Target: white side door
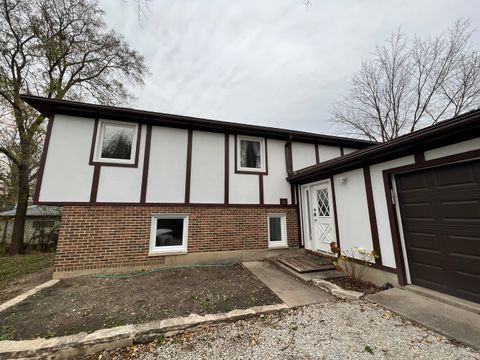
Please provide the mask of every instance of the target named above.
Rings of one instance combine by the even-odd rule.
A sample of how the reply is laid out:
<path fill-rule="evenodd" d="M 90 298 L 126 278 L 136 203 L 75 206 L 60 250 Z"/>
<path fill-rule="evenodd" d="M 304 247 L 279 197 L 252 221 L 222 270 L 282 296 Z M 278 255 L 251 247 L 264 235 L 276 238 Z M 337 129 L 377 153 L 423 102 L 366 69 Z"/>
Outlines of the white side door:
<path fill-rule="evenodd" d="M 310 214 L 311 214 L 312 234 L 312 240 L 315 252 L 316 251 L 331 253 L 330 248 L 330 242 L 336 242 L 336 238 L 332 200 L 332 194 L 330 180 L 316 185 L 311 186 L 310 195 L 310 203 L 312 207 Z"/>

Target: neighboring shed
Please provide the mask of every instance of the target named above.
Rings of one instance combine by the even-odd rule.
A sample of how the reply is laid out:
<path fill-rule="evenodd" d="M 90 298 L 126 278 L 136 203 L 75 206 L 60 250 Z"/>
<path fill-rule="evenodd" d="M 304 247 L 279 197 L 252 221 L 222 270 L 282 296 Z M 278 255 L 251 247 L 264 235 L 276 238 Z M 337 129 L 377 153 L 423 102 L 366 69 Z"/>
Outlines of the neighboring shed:
<path fill-rule="evenodd" d="M 55 240 L 61 218 L 61 207 L 51 206 L 43 206 L 33 205 L 28 207 L 27 212 L 25 226 L 25 232 L 24 243 L 27 245 L 31 245 L 46 244 Z M 0 213 L 0 244 L 8 244 L 11 242 L 15 213 L 15 209 L 14 209 Z"/>

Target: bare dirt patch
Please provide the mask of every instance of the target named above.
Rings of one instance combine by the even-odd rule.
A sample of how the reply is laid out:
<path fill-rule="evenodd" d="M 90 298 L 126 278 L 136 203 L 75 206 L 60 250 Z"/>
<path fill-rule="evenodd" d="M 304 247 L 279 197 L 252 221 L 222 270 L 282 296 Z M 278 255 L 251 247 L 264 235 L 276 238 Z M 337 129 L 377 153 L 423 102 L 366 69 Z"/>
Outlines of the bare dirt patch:
<path fill-rule="evenodd" d="M 334 277 L 326 279 L 326 280 L 335 284 L 347 290 L 351 290 L 364 293 L 372 293 L 381 290 L 373 284 L 374 283 L 359 280 L 355 280 L 347 277 Z"/>
<path fill-rule="evenodd" d="M 90 276 L 63 280 L 54 286 L 44 290 L 2 313 L 0 319 L 0 339 L 27 339 L 39 336 L 44 337 L 62 336 L 83 331 L 91 332 L 98 329 L 188 315 L 192 313 L 202 314 L 223 312 L 263 305 L 281 303 L 280 299 L 251 273 L 241 265 L 230 267 L 215 267 L 169 270 L 126 279 L 101 279 Z"/>
<path fill-rule="evenodd" d="M 53 266 L 45 269 L 37 271 L 37 272 L 21 276 L 14 280 L 6 280 L 0 282 L 0 304 L 9 300 L 51 279 L 53 271 Z"/>

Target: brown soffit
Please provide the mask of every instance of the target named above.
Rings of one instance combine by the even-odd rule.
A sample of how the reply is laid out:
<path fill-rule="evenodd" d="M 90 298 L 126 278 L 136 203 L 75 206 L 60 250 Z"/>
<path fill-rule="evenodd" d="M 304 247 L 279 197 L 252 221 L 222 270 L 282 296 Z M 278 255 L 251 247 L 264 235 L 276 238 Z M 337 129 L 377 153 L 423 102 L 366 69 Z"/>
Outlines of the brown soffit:
<path fill-rule="evenodd" d="M 45 116 L 49 117 L 55 114 L 60 114 L 92 118 L 114 119 L 119 121 L 138 122 L 153 125 L 225 133 L 230 133 L 264 137 L 282 140 L 290 139 L 294 141 L 323 144 L 323 145 L 342 146 L 360 149 L 372 146 L 377 143 L 370 141 L 291 130 L 269 127 L 221 121 L 162 113 L 126 108 L 92 104 L 65 100 L 51 99 L 28 95 L 21 95 L 22 99 Z"/>
<path fill-rule="evenodd" d="M 480 110 L 475 110 L 441 122 L 435 125 L 404 135 L 393 140 L 350 153 L 343 156 L 308 167 L 298 171 L 286 179 L 295 183 L 306 183 L 319 180 L 341 172 L 347 171 L 404 156 L 470 139 L 480 136 Z"/>

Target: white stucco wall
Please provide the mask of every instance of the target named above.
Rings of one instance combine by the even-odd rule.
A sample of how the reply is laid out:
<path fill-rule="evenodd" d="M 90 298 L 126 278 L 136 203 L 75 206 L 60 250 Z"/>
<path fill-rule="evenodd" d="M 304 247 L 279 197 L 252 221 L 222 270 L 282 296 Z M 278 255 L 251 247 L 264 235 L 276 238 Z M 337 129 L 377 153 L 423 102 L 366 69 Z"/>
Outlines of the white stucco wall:
<path fill-rule="evenodd" d="M 359 149 L 348 148 L 344 148 L 344 155 L 349 154 L 358 150 Z"/>
<path fill-rule="evenodd" d="M 224 178 L 225 156 L 225 135 L 223 134 L 199 131 L 193 131 L 192 138 L 192 152 L 190 196 L 190 202 L 195 203 L 224 203 L 224 187 L 225 183 Z"/>
<path fill-rule="evenodd" d="M 325 145 L 318 145 L 319 151 L 319 161 L 321 162 L 333 159 L 334 158 L 341 156 L 341 154 L 340 147 L 329 146 Z"/>
<path fill-rule="evenodd" d="M 370 166 L 370 170 L 374 203 L 376 213 L 380 247 L 382 260 L 383 265 L 394 268 L 396 267 L 391 232 L 390 223 L 388 215 L 388 210 L 384 185 L 383 174 L 383 170 L 396 167 L 413 164 L 415 162 L 413 155 Z M 392 196 L 389 193 L 388 196 Z"/>
<path fill-rule="evenodd" d="M 259 177 L 255 174 L 235 174 L 235 137 L 231 134 L 229 137 L 229 197 L 229 203 L 234 204 L 259 204 Z"/>
<path fill-rule="evenodd" d="M 372 238 L 370 224 L 363 169 L 358 169 L 340 174 L 333 177 L 335 192 L 340 243 L 342 250 L 350 252 L 354 247 L 363 248 L 368 252 L 373 250 Z M 347 179 L 343 183 L 338 180 L 341 178 Z M 355 257 L 359 258 L 357 252 Z"/>
<path fill-rule="evenodd" d="M 291 195 L 290 184 L 286 179 L 287 175 L 285 157 L 285 141 L 269 139 L 267 148 L 268 156 L 268 175 L 263 176 L 264 190 L 264 204 L 280 204 L 280 198 L 287 198 L 290 205 L 291 201 Z"/>
<path fill-rule="evenodd" d="M 146 198 L 146 202 L 184 203 L 185 198 L 185 185 L 186 173 L 187 153 L 188 131 L 181 129 L 153 126 L 152 133 L 150 151 L 149 168 Z"/>
<path fill-rule="evenodd" d="M 138 167 L 124 167 L 102 166 L 100 172 L 97 194 L 97 202 L 127 202 L 125 203 L 139 202 L 140 198 L 142 182 L 144 154 L 145 152 L 146 125 L 143 125 L 141 129 L 138 159 Z"/>
<path fill-rule="evenodd" d="M 90 199 L 91 188 L 93 176 L 93 167 L 89 165 L 89 161 L 94 125 L 94 119 L 83 118 L 61 115 L 56 115 L 53 123 L 49 146 L 43 176 L 41 190 L 39 196 L 39 201 L 52 202 L 88 202 Z"/>
<path fill-rule="evenodd" d="M 316 154 L 315 145 L 306 143 L 292 142 L 292 163 L 294 171 L 316 164 Z"/>
<path fill-rule="evenodd" d="M 480 149 L 480 138 L 476 138 L 470 140 L 438 148 L 427 151 L 426 150 L 424 154 L 426 160 L 430 160 L 456 154 Z"/>

